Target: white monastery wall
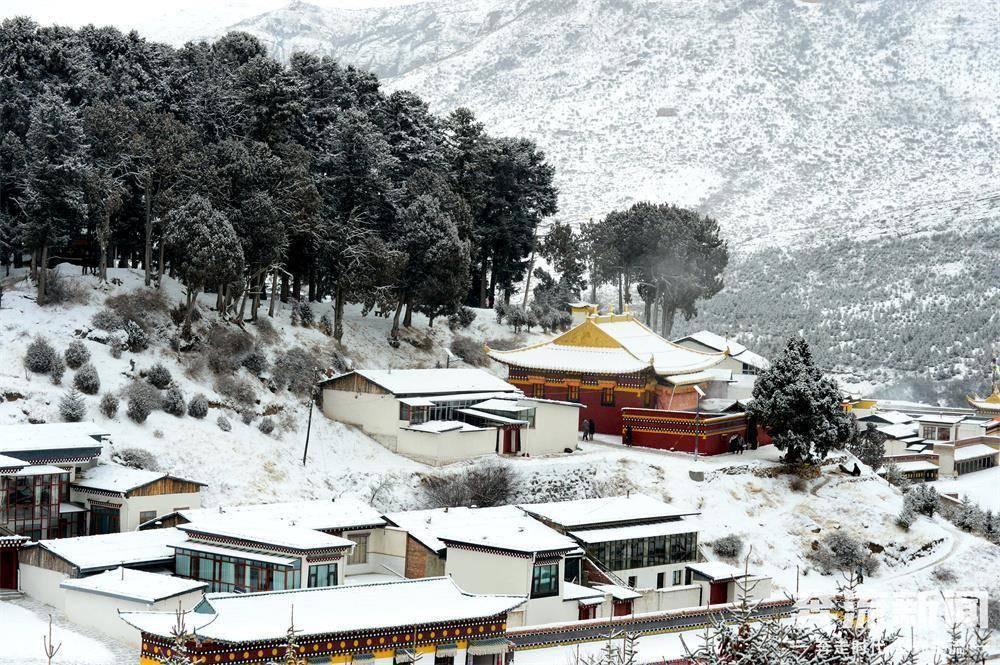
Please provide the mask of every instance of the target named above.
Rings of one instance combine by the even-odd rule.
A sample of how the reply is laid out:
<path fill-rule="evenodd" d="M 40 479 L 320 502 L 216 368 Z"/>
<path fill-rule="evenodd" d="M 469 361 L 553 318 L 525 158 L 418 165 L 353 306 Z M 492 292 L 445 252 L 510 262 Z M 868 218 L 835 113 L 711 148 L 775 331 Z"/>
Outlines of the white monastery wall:
<path fill-rule="evenodd" d="M 324 415 L 334 420 L 359 427 L 367 434 L 392 450 L 396 450 L 396 439 L 401 423 L 399 419 L 399 403 L 393 395 L 361 393 L 323 389 L 322 408 Z"/>
<path fill-rule="evenodd" d="M 69 576 L 64 573 L 21 563 L 19 567 L 19 589 L 31 598 L 60 610 L 65 610 L 64 597 L 64 590 L 58 585 Z"/>
<path fill-rule="evenodd" d="M 190 610 L 202 599 L 202 592 L 199 590 L 150 604 L 99 594 L 70 589 L 59 589 L 65 596 L 65 612 L 68 620 L 134 647 L 142 645 L 139 631 L 127 624 L 119 618 L 118 611 L 176 611 L 179 601 L 183 610 Z"/>

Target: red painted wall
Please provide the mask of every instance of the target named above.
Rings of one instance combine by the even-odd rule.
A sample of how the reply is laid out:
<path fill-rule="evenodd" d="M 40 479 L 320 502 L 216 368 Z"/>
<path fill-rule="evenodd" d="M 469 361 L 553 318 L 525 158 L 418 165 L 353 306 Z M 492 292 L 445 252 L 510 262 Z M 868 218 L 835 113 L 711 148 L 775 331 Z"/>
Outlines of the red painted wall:
<path fill-rule="evenodd" d="M 597 433 L 620 436 L 622 431 L 621 408 L 643 408 L 644 402 L 642 394 L 615 389 L 615 405 L 607 406 L 601 404 L 602 389 L 580 386 L 578 402 L 587 407 L 579 410 L 579 425 L 582 431 L 582 423 L 584 419 L 595 420 Z M 565 386 L 546 385 L 544 398 L 549 399 L 569 401 L 569 389 Z M 509 382 L 521 390 L 529 397 L 534 395 L 533 384 L 527 381 L 510 378 Z"/>
<path fill-rule="evenodd" d="M 729 440 L 735 433 L 745 436 L 746 426 L 745 417 L 739 419 L 713 423 L 707 420 L 716 416 L 707 416 L 702 413 L 702 419 L 697 429 L 699 435 L 695 437 L 695 413 L 686 411 L 675 411 L 644 409 L 628 409 L 623 413 L 625 424 L 632 423 L 632 445 L 642 447 L 694 453 L 697 439 L 698 453 L 704 455 L 715 455 L 729 452 Z M 758 445 L 765 445 L 771 442 L 769 438 L 758 429 Z M 669 418 L 673 421 L 661 421 L 657 418 Z"/>

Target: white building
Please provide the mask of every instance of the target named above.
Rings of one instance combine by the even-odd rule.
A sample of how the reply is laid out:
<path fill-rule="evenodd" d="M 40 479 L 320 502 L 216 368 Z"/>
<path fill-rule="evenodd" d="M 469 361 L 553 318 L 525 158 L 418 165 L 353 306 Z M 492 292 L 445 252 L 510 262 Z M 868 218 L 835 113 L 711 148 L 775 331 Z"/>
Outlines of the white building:
<path fill-rule="evenodd" d="M 177 529 L 160 529 L 160 530 L 117 533 L 40 541 L 24 547 L 19 553 L 20 590 L 30 597 L 59 609 L 65 609 L 65 593 L 60 585 L 64 580 L 81 578 L 123 566 L 129 568 L 165 572 L 172 569 L 174 554 L 172 547 L 186 539 L 185 534 Z"/>
<path fill-rule="evenodd" d="M 202 599 L 206 584 L 168 575 L 123 568 L 119 568 L 83 578 L 65 580 L 59 585 L 64 591 L 64 609 L 67 619 L 73 623 L 135 647 L 141 646 L 141 637 L 138 630 L 121 621 L 119 612 L 150 611 L 161 611 L 192 610 Z"/>
<path fill-rule="evenodd" d="M 570 574 L 575 575 L 582 552 L 574 541 L 530 517 L 514 505 L 488 508 L 448 508 L 400 512 L 385 515 L 391 522 L 406 530 L 415 543 L 408 548 L 408 557 L 418 544 L 426 549 L 426 556 L 438 559 L 443 565 L 443 572 L 466 592 L 521 595 L 529 598 L 524 606 L 510 613 L 510 626 L 534 625 L 579 620 L 582 604 L 589 608 L 606 602 L 608 593 L 567 581 L 567 561 L 571 567 Z M 413 568 L 408 562 L 408 573 L 421 577 Z"/>
<path fill-rule="evenodd" d="M 136 530 L 139 525 L 176 511 L 197 508 L 201 506 L 200 491 L 205 484 L 176 477 L 166 473 L 136 469 L 115 464 L 100 464 L 82 472 L 70 486 L 70 500 L 87 513 L 86 532 L 91 535 Z"/>
<path fill-rule="evenodd" d="M 354 547 L 344 561 L 342 578 L 363 578 L 367 575 L 380 576 L 384 579 L 401 578 L 404 570 L 406 539 L 405 532 L 388 524 L 384 517 L 372 507 L 349 496 L 342 496 L 334 500 L 315 500 L 183 510 L 164 516 L 139 526 L 144 529 L 180 526 L 188 523 L 220 520 L 241 522 L 259 525 L 275 524 L 301 527 L 344 538 L 354 543 Z"/>
<path fill-rule="evenodd" d="M 534 456 L 560 453 L 576 447 L 580 404 L 525 397 L 517 388 L 485 371 L 477 369 L 453 368 L 443 369 L 357 370 L 322 382 L 322 407 L 325 415 L 335 420 L 356 426 L 391 450 L 428 464 L 445 464 L 491 454 L 521 454 Z"/>
<path fill-rule="evenodd" d="M 762 356 L 749 350 L 743 345 L 732 338 L 727 338 L 707 330 L 702 330 L 674 340 L 674 343 L 696 351 L 709 352 L 727 352 L 729 357 L 716 367 L 730 369 L 739 374 L 754 375 L 759 374 L 770 367 L 770 362 Z"/>
<path fill-rule="evenodd" d="M 297 644 L 309 662 L 391 665 L 404 662 L 419 665 L 494 665 L 504 662 L 510 647 L 506 634 L 509 613 L 525 602 L 522 596 L 486 595 L 467 592 L 445 577 L 355 586 L 243 594 L 209 593 L 196 611 L 184 615 L 186 629 L 197 632 L 199 639 L 190 643 L 184 656 L 195 662 L 222 662 L 238 665 L 282 659 L 289 626 L 295 624 Z M 175 614 L 164 612 L 124 612 L 121 619 L 143 633 L 142 662 L 158 662 L 166 649 L 172 646 L 171 631 L 176 622 Z"/>

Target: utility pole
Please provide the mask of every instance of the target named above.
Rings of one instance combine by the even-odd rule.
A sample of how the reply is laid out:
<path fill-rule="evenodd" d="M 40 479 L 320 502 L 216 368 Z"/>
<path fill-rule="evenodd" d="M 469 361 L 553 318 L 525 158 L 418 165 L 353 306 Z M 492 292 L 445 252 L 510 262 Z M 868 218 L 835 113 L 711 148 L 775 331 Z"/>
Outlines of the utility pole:
<path fill-rule="evenodd" d="M 311 428 L 311 422 L 314 402 L 316 395 L 316 389 L 315 387 L 310 391 L 309 404 L 309 413 L 307 423 L 307 430 L 304 451 L 302 461 L 304 467 L 306 464 Z"/>

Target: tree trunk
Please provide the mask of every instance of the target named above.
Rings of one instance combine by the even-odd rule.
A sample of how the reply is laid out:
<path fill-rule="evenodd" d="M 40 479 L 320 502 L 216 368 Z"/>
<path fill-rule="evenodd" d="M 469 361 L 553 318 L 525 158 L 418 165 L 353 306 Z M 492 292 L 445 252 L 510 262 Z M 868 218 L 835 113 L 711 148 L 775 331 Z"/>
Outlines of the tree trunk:
<path fill-rule="evenodd" d="M 490 271 L 488 295 L 488 303 L 487 307 L 493 307 L 496 302 L 496 268 L 494 265 Z"/>
<path fill-rule="evenodd" d="M 488 308 L 489 306 L 487 299 L 487 285 L 488 263 L 488 256 L 484 250 L 482 262 L 480 269 L 480 274 L 479 287 L 480 291 L 479 296 L 479 306 L 483 308 Z"/>
<path fill-rule="evenodd" d="M 310 268 L 308 279 L 307 293 L 307 297 L 310 302 L 314 302 L 317 301 L 316 292 L 316 288 L 315 273 L 314 269 Z"/>
<path fill-rule="evenodd" d="M 590 278 L 591 286 L 591 299 L 590 297 L 591 304 L 597 304 L 597 291 L 596 268 L 596 263 L 592 263 Z"/>
<path fill-rule="evenodd" d="M 110 234 L 110 209 L 108 205 L 105 205 L 104 214 L 102 218 L 100 230 L 98 234 L 99 248 L 99 281 L 103 283 L 107 283 L 108 249 Z"/>
<path fill-rule="evenodd" d="M 38 276 L 37 266 L 38 262 L 38 250 L 34 250 L 31 255 L 30 272 L 31 278 L 37 282 Z"/>
<path fill-rule="evenodd" d="M 264 286 L 264 273 L 259 273 L 255 279 L 255 288 L 252 301 L 251 312 L 251 319 L 256 321 L 259 307 L 261 303 L 261 297 Z"/>
<path fill-rule="evenodd" d="M 274 317 L 276 304 L 278 297 L 278 291 L 277 287 L 278 277 L 278 273 L 276 269 L 272 274 L 270 291 L 269 296 L 269 302 L 268 317 Z"/>
<path fill-rule="evenodd" d="M 152 229 L 150 184 L 148 181 L 144 183 L 144 207 L 145 223 L 144 246 L 144 282 L 147 287 L 151 285 L 151 272 L 152 250 L 151 242 L 152 238 Z"/>
<path fill-rule="evenodd" d="M 623 274 L 619 271 L 618 278 L 618 311 L 622 312 L 624 308 L 623 293 Z"/>
<path fill-rule="evenodd" d="M 162 236 L 159 243 L 158 268 L 156 282 L 157 289 L 161 289 L 162 278 L 164 273 L 165 259 L 165 245 Z"/>
<path fill-rule="evenodd" d="M 292 289 L 292 296 L 293 300 L 297 301 L 301 301 L 301 277 L 299 273 L 295 273 L 293 276 Z"/>
<path fill-rule="evenodd" d="M 288 276 L 284 271 L 281 275 L 281 294 L 280 298 L 282 303 L 287 303 L 289 299 L 289 283 Z"/>
<path fill-rule="evenodd" d="M 186 339 L 191 339 L 191 321 L 193 312 L 196 302 L 199 290 L 192 286 L 187 288 L 186 293 L 187 300 L 184 320 L 182 330 L 182 336 Z"/>
<path fill-rule="evenodd" d="M 216 285 L 216 309 L 220 316 L 223 311 L 224 303 L 223 299 L 224 295 L 224 287 L 221 285 Z"/>
<path fill-rule="evenodd" d="M 390 339 L 394 341 L 398 340 L 398 335 L 400 319 L 400 315 L 403 307 L 405 298 L 402 296 L 399 296 L 393 320 L 393 324 L 390 333 Z"/>
<path fill-rule="evenodd" d="M 668 339 L 673 326 L 676 309 L 665 297 L 662 304 L 661 315 L 661 336 Z"/>
<path fill-rule="evenodd" d="M 526 309 L 527 307 L 530 290 L 530 287 L 535 256 L 535 248 L 537 244 L 537 225 L 533 234 L 532 249 L 529 260 L 525 282 L 523 303 L 522 304 L 522 308 Z"/>
<path fill-rule="evenodd" d="M 403 319 L 403 326 L 409 329 L 412 325 L 412 316 L 413 310 L 412 297 L 408 297 L 405 307 L 405 313 Z"/>
<path fill-rule="evenodd" d="M 46 296 L 47 276 L 48 248 L 48 242 L 46 241 L 42 244 L 40 264 L 38 271 L 37 290 L 37 302 L 40 306 L 45 303 Z"/>
<path fill-rule="evenodd" d="M 333 337 L 339 342 L 341 341 L 343 334 L 344 293 L 344 290 L 339 281 L 338 281 L 335 288 L 335 294 L 336 300 L 334 310 L 334 326 Z"/>

